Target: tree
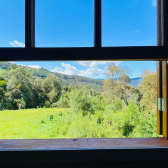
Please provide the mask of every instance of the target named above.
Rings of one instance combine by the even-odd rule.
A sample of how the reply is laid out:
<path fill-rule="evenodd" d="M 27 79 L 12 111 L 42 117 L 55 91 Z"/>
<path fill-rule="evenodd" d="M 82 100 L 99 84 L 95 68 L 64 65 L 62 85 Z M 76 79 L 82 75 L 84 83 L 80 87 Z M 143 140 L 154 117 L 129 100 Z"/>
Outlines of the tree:
<path fill-rule="evenodd" d="M 155 72 L 151 72 L 148 70 L 144 70 L 144 72 L 142 76 L 141 76 L 143 80 L 142 81 L 140 88 L 139 88 L 142 95 L 143 95 L 141 100 L 140 103 L 144 108 L 147 115 L 148 114 L 156 112 L 157 106 L 157 73 Z"/>
<path fill-rule="evenodd" d="M 43 90 L 45 94 L 48 98 L 48 100 L 51 102 L 49 103 L 53 103 L 57 102 L 61 93 L 61 87 L 59 82 L 57 78 L 54 74 L 49 74 L 46 79 L 43 80 L 42 85 Z"/>
<path fill-rule="evenodd" d="M 103 81 L 104 83 L 104 93 L 103 93 L 106 97 L 108 101 L 114 100 L 114 98 L 118 97 L 125 102 L 126 105 L 128 105 L 128 99 L 135 90 L 136 89 L 128 84 L 131 82 L 131 77 L 130 79 L 131 74 L 131 70 L 130 69 L 126 67 L 116 66 L 115 64 L 111 64 L 107 69 L 106 73 L 107 77 L 108 78 Z"/>
<path fill-rule="evenodd" d="M 3 100 L 6 92 L 6 87 L 7 85 L 5 80 L 1 75 L 0 77 L 0 101 Z"/>
<path fill-rule="evenodd" d="M 7 91 L 6 96 L 13 99 L 15 104 L 16 104 L 18 108 L 29 108 L 36 107 L 36 103 L 37 97 L 33 96 L 35 95 L 35 91 L 33 90 L 32 83 L 33 78 L 30 73 L 26 67 L 21 67 L 12 65 L 10 68 L 9 72 L 10 78 L 7 84 Z"/>

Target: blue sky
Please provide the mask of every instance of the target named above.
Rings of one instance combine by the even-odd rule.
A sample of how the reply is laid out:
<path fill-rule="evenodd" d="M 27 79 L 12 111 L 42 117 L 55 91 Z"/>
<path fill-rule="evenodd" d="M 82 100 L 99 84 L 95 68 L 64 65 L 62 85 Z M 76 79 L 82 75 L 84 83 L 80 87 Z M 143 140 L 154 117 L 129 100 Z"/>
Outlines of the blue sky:
<path fill-rule="evenodd" d="M 94 27 L 94 0 L 88 0 L 36 0 L 36 47 L 93 47 Z M 102 46 L 153 46 L 157 45 L 157 31 L 156 0 L 102 0 Z M 0 47 L 24 47 L 25 39 L 24 25 L 25 19 L 25 15 L 24 0 L 1 0 L 0 13 Z M 43 67 L 51 71 L 70 75 L 75 74 L 88 77 L 101 79 L 105 77 L 104 72 L 106 68 L 112 62 L 101 62 L 95 61 L 87 62 L 83 61 L 79 62 L 74 61 L 72 62 L 15 62 L 20 65 L 21 64 L 35 68 Z M 156 70 L 156 62 L 154 61 L 147 62 L 141 61 L 123 61 L 121 62 L 115 62 L 116 65 L 126 66 L 132 69 L 132 77 L 140 77 L 144 68 L 151 70 Z"/>

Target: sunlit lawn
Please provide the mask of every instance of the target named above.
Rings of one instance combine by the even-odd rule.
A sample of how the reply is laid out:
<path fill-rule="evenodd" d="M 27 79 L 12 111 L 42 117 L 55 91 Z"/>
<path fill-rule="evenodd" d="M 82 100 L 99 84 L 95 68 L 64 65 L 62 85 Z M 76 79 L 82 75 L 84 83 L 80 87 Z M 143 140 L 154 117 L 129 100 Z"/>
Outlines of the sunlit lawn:
<path fill-rule="evenodd" d="M 59 113 L 65 111 L 65 109 L 49 108 L 43 108 L 39 109 L 32 109 L 14 110 L 10 110 L 0 111 L 0 139 L 39 139 L 50 138 L 54 138 L 57 136 L 56 133 L 56 123 L 59 119 L 60 121 Z M 53 115 L 53 120 L 50 120 L 50 115 Z"/>

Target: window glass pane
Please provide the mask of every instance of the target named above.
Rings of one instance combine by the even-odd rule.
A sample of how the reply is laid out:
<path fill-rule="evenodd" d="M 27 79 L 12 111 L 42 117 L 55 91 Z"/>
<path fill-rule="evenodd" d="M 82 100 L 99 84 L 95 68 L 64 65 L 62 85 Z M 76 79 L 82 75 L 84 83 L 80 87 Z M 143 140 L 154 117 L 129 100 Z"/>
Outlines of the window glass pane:
<path fill-rule="evenodd" d="M 25 0 L 1 0 L 0 3 L 0 47 L 23 47 L 25 46 L 24 42 L 25 44 Z"/>
<path fill-rule="evenodd" d="M 43 61 L 39 62 L 0 62 L 0 139 L 24 139 L 81 138 L 109 138 L 158 137 L 156 132 L 157 122 L 157 109 L 156 66 L 156 61 L 124 61 L 120 62 L 110 61 L 48 61 Z"/>
<path fill-rule="evenodd" d="M 93 36 L 94 20 L 94 9 L 93 4 L 94 6 L 94 1 L 92 0 L 36 0 L 36 47 L 93 47 L 93 40 L 94 34 Z"/>
<path fill-rule="evenodd" d="M 102 46 L 104 47 L 115 46 L 156 46 L 157 44 L 157 9 L 156 4 L 157 6 L 156 0 L 102 0 Z"/>

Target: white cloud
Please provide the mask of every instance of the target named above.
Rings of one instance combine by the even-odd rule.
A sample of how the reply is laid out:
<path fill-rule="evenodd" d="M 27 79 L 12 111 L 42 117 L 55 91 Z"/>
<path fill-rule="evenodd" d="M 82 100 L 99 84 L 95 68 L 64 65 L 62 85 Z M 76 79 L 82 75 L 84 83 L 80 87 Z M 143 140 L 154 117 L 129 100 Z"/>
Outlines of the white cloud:
<path fill-rule="evenodd" d="M 65 69 L 66 73 L 71 75 L 75 74 L 78 74 L 80 72 L 76 67 L 72 66 L 69 64 L 61 63 L 61 64 Z"/>
<path fill-rule="evenodd" d="M 91 62 L 92 61 L 77 61 L 78 64 L 82 66 L 89 66 Z"/>
<path fill-rule="evenodd" d="M 68 75 L 75 75 L 80 73 L 80 71 L 73 66 L 72 66 L 69 64 L 61 63 L 62 67 L 66 68 L 64 69 L 59 67 L 55 67 L 53 71 L 52 69 L 52 72 L 56 72 Z"/>
<path fill-rule="evenodd" d="M 157 6 L 157 1 L 156 0 L 152 0 L 152 6 L 155 7 Z"/>
<path fill-rule="evenodd" d="M 23 42 L 19 42 L 16 40 L 13 42 L 8 42 L 14 47 L 25 47 L 25 44 Z"/>
<path fill-rule="evenodd" d="M 137 33 L 140 32 L 138 31 L 140 30 L 137 30 L 133 32 Z"/>
<path fill-rule="evenodd" d="M 96 67 L 98 67 L 100 65 L 106 65 L 108 63 L 113 63 L 117 65 L 118 65 L 122 62 L 120 61 L 77 61 L 78 64 L 82 66 Z"/>
<path fill-rule="evenodd" d="M 96 67 L 92 68 L 89 68 L 85 70 L 79 71 L 81 72 L 77 75 L 88 77 L 93 76 L 100 76 L 105 73 L 105 71 L 101 69 L 95 68 Z"/>
<path fill-rule="evenodd" d="M 53 68 L 55 69 L 51 71 L 53 72 L 57 72 L 62 74 L 71 75 L 76 75 L 88 77 L 93 76 L 102 76 L 100 75 L 104 74 L 104 70 L 100 69 L 99 69 L 96 67 L 89 67 L 88 69 L 84 70 L 79 70 L 75 67 L 70 65 L 70 64 L 61 63 L 61 64 L 63 68 L 57 67 Z"/>
<path fill-rule="evenodd" d="M 42 68 L 38 65 L 30 65 L 26 67 L 37 69 L 39 69 Z"/>
<path fill-rule="evenodd" d="M 90 66 L 91 67 L 98 67 L 100 65 L 106 65 L 107 63 L 107 61 L 91 61 Z"/>
<path fill-rule="evenodd" d="M 51 66 L 47 65 L 47 67 L 52 68 Z"/>
<path fill-rule="evenodd" d="M 8 61 L 9 63 L 14 64 L 16 62 L 12 61 Z"/>

